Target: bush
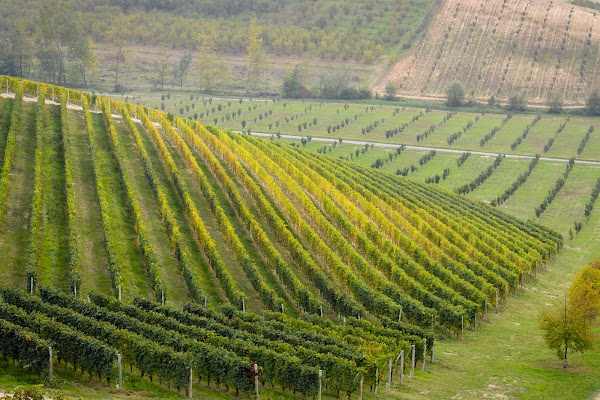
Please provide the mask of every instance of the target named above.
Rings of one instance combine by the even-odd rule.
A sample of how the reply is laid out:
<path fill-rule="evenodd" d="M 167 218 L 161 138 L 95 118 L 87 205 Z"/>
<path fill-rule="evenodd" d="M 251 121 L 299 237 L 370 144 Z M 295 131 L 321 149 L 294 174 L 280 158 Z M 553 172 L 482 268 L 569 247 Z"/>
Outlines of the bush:
<path fill-rule="evenodd" d="M 514 95 L 509 98 L 509 100 L 506 109 L 510 111 L 524 111 L 526 108 L 526 100 L 524 95 Z"/>
<path fill-rule="evenodd" d="M 598 90 L 594 90 L 590 95 L 586 101 L 586 106 L 585 110 L 588 115 L 595 116 L 599 116 L 600 114 L 600 94 Z"/>
<path fill-rule="evenodd" d="M 447 105 L 451 107 L 457 107 L 461 106 L 464 101 L 465 97 L 465 91 L 463 85 L 459 82 L 454 81 L 448 88 L 446 92 L 447 96 Z"/>

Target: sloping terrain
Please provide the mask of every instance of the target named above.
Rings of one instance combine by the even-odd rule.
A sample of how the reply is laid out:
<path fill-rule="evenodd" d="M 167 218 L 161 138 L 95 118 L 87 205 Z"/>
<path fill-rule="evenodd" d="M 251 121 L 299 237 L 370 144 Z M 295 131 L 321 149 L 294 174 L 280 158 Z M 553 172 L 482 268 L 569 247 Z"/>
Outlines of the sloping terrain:
<path fill-rule="evenodd" d="M 486 100 L 492 95 L 500 99 L 523 94 L 529 101 L 544 102 L 551 93 L 558 94 L 568 101 L 581 103 L 598 84 L 597 74 L 600 57 L 600 38 L 598 30 L 598 11 L 557 1 L 487 0 L 447 0 L 419 44 L 413 47 L 404 58 L 390 68 L 376 86 L 375 91 L 382 93 L 387 82 L 394 82 L 402 95 L 441 97 L 451 82 L 456 81 L 463 83 L 468 96 Z"/>

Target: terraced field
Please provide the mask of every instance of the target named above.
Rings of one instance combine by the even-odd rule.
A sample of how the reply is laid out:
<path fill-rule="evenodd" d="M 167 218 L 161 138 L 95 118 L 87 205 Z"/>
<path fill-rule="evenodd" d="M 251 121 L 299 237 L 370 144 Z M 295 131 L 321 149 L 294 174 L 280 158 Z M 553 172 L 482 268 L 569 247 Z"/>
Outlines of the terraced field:
<path fill-rule="evenodd" d="M 382 93 L 386 83 L 391 81 L 397 85 L 401 94 L 416 96 L 443 97 L 447 86 L 457 79 L 464 84 L 467 92 L 476 98 L 486 99 L 493 95 L 503 100 L 514 94 L 523 94 L 531 101 L 543 103 L 550 93 L 558 93 L 574 103 L 582 103 L 597 83 L 597 74 L 600 43 L 597 30 L 597 11 L 560 1 L 482 0 L 448 0 L 418 44 L 401 60 L 390 68 L 375 87 L 376 92 Z"/>

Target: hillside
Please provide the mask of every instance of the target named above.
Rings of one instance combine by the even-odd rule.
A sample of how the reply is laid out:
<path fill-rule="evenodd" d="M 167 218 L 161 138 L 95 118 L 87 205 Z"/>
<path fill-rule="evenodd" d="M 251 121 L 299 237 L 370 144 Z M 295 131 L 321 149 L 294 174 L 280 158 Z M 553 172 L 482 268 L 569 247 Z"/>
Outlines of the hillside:
<path fill-rule="evenodd" d="M 492 95 L 499 99 L 505 99 L 512 95 L 524 94 L 529 101 L 545 102 L 551 93 L 559 94 L 567 101 L 581 104 L 598 83 L 596 78 L 600 51 L 600 41 L 597 30 L 597 11 L 557 1 L 530 1 L 508 0 L 483 1 L 445 0 L 443 7 L 418 45 L 413 47 L 404 58 L 391 67 L 375 87 L 375 91 L 382 92 L 386 82 L 394 82 L 398 87 L 400 93 L 409 96 L 443 97 L 446 89 L 454 80 L 462 82 L 468 95 L 485 101 Z"/>
<path fill-rule="evenodd" d="M 348 162 L 323 157 L 185 120 L 145 107 L 28 81 L 2 77 L 13 93 L 0 98 L 2 169 L 0 192 L 0 274 L 3 284 L 36 292 L 39 284 L 82 297 L 91 290 L 127 301 L 140 297 L 178 307 L 191 301 L 214 310 L 224 303 L 239 311 L 270 311 L 290 316 L 323 315 L 338 323 L 353 320 L 376 322 L 409 335 L 407 343 L 419 344 L 427 336 L 433 360 L 433 338 L 424 329 L 437 329 L 462 338 L 465 326 L 473 326 L 518 287 L 561 249 L 562 237 L 541 225 L 522 222 L 492 208 L 411 179 L 373 171 Z M 92 324 L 121 323 L 72 302 L 72 297 L 40 289 L 44 299 L 100 320 Z M 38 327 L 47 320 L 23 320 L 22 311 L 6 308 L 8 323 L 26 326 L 62 346 L 74 346 Z M 124 338 L 86 330 L 91 322 L 73 326 L 82 316 L 60 319 L 81 333 L 122 349 Z M 71 315 L 27 300 L 13 300 L 23 294 L 3 292 L 4 299 L 21 308 L 38 310 L 48 316 Z M 166 372 L 154 364 L 150 370 L 178 386 L 190 375 L 185 368 Z M 178 350 L 188 341 L 173 343 L 142 326 L 131 331 Z M 376 363 L 388 359 L 379 351 L 370 364 L 360 369 L 371 382 L 377 378 Z M 334 373 L 332 384 L 351 392 L 358 387 L 346 374 Z M 128 352 L 128 363 L 144 372 L 147 348 L 141 347 L 139 358 Z M 296 383 L 276 380 L 284 388 Z M 171 361 L 183 368 L 187 360 Z M 114 352 L 102 361 L 110 364 Z M 50 324 L 48 329 L 68 329 Z M 101 306 L 109 300 L 93 300 Z"/>

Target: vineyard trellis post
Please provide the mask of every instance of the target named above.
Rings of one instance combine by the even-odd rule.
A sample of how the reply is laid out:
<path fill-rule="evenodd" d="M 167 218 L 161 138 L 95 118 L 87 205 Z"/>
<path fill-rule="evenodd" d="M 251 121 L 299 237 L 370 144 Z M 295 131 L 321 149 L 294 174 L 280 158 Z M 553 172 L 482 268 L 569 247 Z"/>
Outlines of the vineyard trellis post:
<path fill-rule="evenodd" d="M 319 378 L 318 385 L 318 400 L 321 400 L 322 392 L 322 371 L 323 370 L 319 369 L 319 373 L 318 378 Z"/>
<path fill-rule="evenodd" d="M 415 359 L 415 354 L 416 346 L 414 345 L 412 345 L 412 355 L 411 368 L 410 377 L 412 378 L 414 377 Z"/>
<path fill-rule="evenodd" d="M 425 368 L 425 362 L 427 346 L 427 340 L 428 339 L 424 338 L 424 345 L 423 354 L 422 369 L 424 372 Z"/>
<path fill-rule="evenodd" d="M 376 395 L 378 391 L 379 377 L 379 369 L 377 366 L 376 371 L 376 376 L 375 383 L 374 394 Z"/>
<path fill-rule="evenodd" d="M 404 350 L 402 350 L 399 356 L 400 358 L 400 385 L 404 384 L 403 383 L 404 367 L 405 358 L 404 354 Z"/>
<path fill-rule="evenodd" d="M 204 307 L 208 306 L 207 305 L 207 296 L 205 296 L 204 299 Z"/>
<path fill-rule="evenodd" d="M 484 300 L 485 312 L 485 317 L 487 321 L 488 318 L 488 304 L 487 299 Z"/>
<path fill-rule="evenodd" d="M 434 364 L 434 355 L 435 343 L 434 341 L 431 345 L 431 350 L 430 363 Z"/>
<path fill-rule="evenodd" d="M 402 308 L 400 308 L 398 320 L 398 322 L 401 322 L 402 310 Z"/>
<path fill-rule="evenodd" d="M 246 311 L 245 303 L 245 299 L 242 299 L 242 310 L 244 314 Z"/>
<path fill-rule="evenodd" d="M 49 356 L 49 382 L 52 384 L 54 380 L 53 377 L 53 351 L 51 345 L 49 348 L 48 346 Z"/>
<path fill-rule="evenodd" d="M 495 310 L 496 314 L 498 312 L 498 308 L 499 302 L 498 304 L 499 298 L 499 292 L 500 291 L 496 290 L 496 295 Z"/>
<path fill-rule="evenodd" d="M 188 393 L 188 397 L 191 398 L 193 397 L 193 372 L 192 368 L 190 368 L 189 383 Z"/>
<path fill-rule="evenodd" d="M 362 374 L 360 379 L 359 386 L 359 400 L 362 400 L 363 392 L 363 377 Z"/>
<path fill-rule="evenodd" d="M 256 396 L 256 400 L 259 400 L 259 380 L 258 367 L 258 363 L 254 363 L 253 367 L 255 384 Z"/>
<path fill-rule="evenodd" d="M 161 290 L 161 305 L 164 306 L 165 304 L 165 299 L 164 290 Z"/>
<path fill-rule="evenodd" d="M 461 341 L 463 341 L 464 337 L 464 315 L 461 315 Z"/>
<path fill-rule="evenodd" d="M 387 385 L 387 389 L 389 389 L 391 388 L 392 372 L 392 358 L 390 358 L 389 361 Z"/>
<path fill-rule="evenodd" d="M 281 313 L 284 314 L 284 305 L 282 302 L 281 307 Z"/>
<path fill-rule="evenodd" d="M 476 329 L 477 325 L 477 314 L 474 315 L 474 319 L 473 326 L 475 332 L 477 328 Z"/>
<path fill-rule="evenodd" d="M 30 284 L 29 291 L 31 295 L 33 294 L 34 286 L 34 278 L 33 276 L 34 275 L 30 276 Z"/>
<path fill-rule="evenodd" d="M 118 287 L 118 300 L 121 301 L 122 299 L 122 289 L 120 284 Z"/>
<path fill-rule="evenodd" d="M 123 386 L 122 379 L 122 355 L 119 353 L 117 353 L 117 357 L 118 375 L 118 389 L 121 390 L 122 390 Z"/>

